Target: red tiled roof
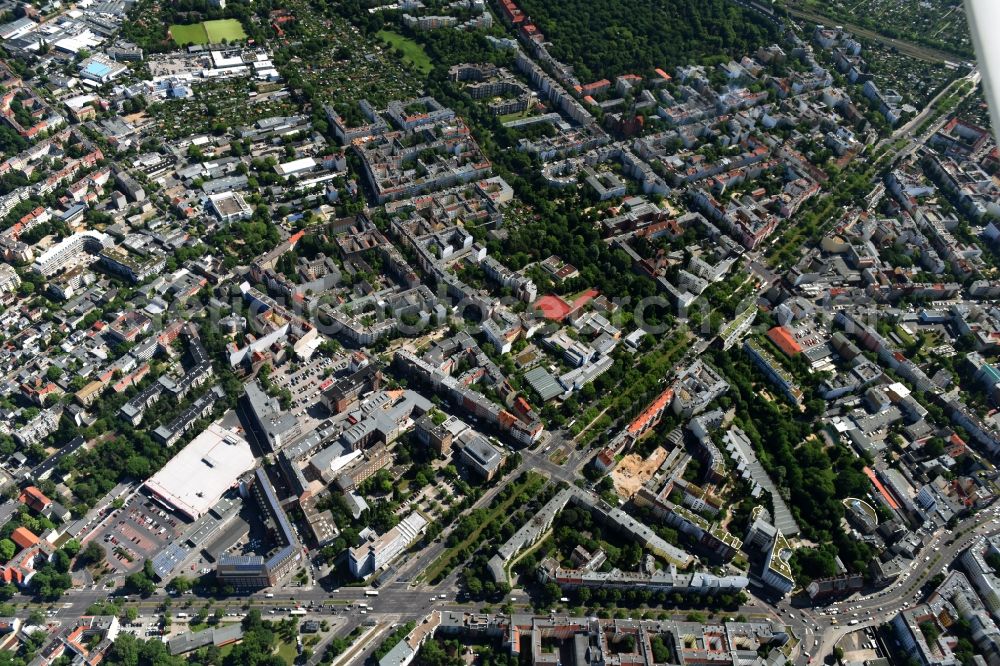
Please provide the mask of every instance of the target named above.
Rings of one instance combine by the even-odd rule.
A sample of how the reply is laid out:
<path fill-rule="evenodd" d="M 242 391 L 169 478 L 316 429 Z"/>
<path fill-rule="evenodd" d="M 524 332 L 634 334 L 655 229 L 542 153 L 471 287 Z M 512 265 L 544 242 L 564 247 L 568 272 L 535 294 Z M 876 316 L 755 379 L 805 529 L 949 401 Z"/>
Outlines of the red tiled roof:
<path fill-rule="evenodd" d="M 30 548 L 39 542 L 39 539 L 36 535 L 26 528 L 22 526 L 15 529 L 11 535 L 11 539 L 19 546 L 22 548 Z"/>
<path fill-rule="evenodd" d="M 869 478 L 875 487 L 883 497 L 891 508 L 897 511 L 900 507 L 898 503 L 891 494 L 881 483 L 877 478 L 874 473 L 869 467 L 865 467 L 863 471 Z"/>
<path fill-rule="evenodd" d="M 776 326 L 767 332 L 767 337 L 782 350 L 787 356 L 794 356 L 802 352 L 802 348 L 791 333 L 787 329 L 782 326 Z"/>
<path fill-rule="evenodd" d="M 34 486 L 28 486 L 22 493 L 19 498 L 20 501 L 36 511 L 41 511 L 51 504 L 52 500 L 47 497 L 40 489 Z"/>
<path fill-rule="evenodd" d="M 662 414 L 662 410 L 668 406 L 673 398 L 673 390 L 669 388 L 664 391 L 646 407 L 641 414 L 630 423 L 627 429 L 629 434 L 634 436 L 643 432 L 649 428 L 656 419 Z"/>

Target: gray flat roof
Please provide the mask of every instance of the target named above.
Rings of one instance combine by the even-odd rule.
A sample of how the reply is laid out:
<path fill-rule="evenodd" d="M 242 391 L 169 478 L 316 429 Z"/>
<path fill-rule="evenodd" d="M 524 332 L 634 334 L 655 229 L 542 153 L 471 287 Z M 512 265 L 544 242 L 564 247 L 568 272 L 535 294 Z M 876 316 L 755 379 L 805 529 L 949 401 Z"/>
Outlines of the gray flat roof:
<path fill-rule="evenodd" d="M 524 377 L 532 387 L 541 397 L 545 401 L 549 400 L 564 392 L 556 378 L 544 368 L 540 367 L 536 367 L 525 373 Z"/>

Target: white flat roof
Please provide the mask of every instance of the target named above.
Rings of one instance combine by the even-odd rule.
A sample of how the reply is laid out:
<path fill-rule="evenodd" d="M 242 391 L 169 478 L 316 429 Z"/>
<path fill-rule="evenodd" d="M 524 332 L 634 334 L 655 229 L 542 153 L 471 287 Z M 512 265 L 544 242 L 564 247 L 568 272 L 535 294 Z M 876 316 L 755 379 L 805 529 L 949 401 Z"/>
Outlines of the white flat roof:
<path fill-rule="evenodd" d="M 219 68 L 225 68 L 241 66 L 244 64 L 242 56 L 239 54 L 228 56 L 222 51 L 212 51 L 211 56 L 214 67 Z"/>
<path fill-rule="evenodd" d="M 315 168 L 317 163 L 312 157 L 305 157 L 280 164 L 275 167 L 276 172 L 280 175 L 291 175 L 305 170 L 309 170 Z"/>
<path fill-rule="evenodd" d="M 888 389 L 892 391 L 901 398 L 904 398 L 910 395 L 910 391 L 906 386 L 899 382 L 894 382 L 888 386 Z"/>
<path fill-rule="evenodd" d="M 240 434 L 216 424 L 212 424 L 196 437 L 145 484 L 150 491 L 175 508 L 193 519 L 200 517 L 219 501 L 224 492 L 230 488 L 242 474 L 253 468 L 256 462 L 248 442 Z"/>

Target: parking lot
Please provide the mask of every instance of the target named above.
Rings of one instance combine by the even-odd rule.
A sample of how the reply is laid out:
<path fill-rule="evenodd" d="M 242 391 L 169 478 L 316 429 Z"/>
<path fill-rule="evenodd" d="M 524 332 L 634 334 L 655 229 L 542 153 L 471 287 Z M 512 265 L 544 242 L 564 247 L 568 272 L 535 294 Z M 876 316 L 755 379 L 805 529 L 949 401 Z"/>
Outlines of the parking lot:
<path fill-rule="evenodd" d="M 193 74 L 197 74 L 212 67 L 211 57 L 207 54 L 201 55 L 182 55 L 156 56 L 149 58 L 148 63 L 152 77 L 182 76 Z"/>
<path fill-rule="evenodd" d="M 284 366 L 272 375 L 272 380 L 277 388 L 289 390 L 292 396 L 290 410 L 303 421 L 315 420 L 317 422 L 326 416 L 326 411 L 318 402 L 322 391 L 332 384 L 334 374 L 346 367 L 347 359 L 332 359 L 328 357 L 315 356 L 311 361 L 301 364 L 295 371 L 290 371 L 290 366 Z"/>
<path fill-rule="evenodd" d="M 179 535 L 183 525 L 182 521 L 155 503 L 141 492 L 131 498 L 122 508 L 114 511 L 95 534 L 93 538 L 104 544 L 109 565 L 117 571 L 123 573 L 130 573 L 142 568 L 145 559 L 151 559 L 162 549 Z"/>

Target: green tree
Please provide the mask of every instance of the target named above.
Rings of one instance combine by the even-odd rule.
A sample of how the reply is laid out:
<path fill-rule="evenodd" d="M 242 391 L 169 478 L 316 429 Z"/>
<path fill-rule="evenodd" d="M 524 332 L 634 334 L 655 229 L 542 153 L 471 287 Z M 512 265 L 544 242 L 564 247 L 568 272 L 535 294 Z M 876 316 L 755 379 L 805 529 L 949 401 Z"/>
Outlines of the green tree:
<path fill-rule="evenodd" d="M 76 539 L 71 539 L 63 545 L 62 550 L 66 552 L 66 554 L 72 558 L 77 556 L 81 550 L 81 546 L 80 542 Z"/>
<path fill-rule="evenodd" d="M 81 565 L 96 564 L 103 562 L 106 556 L 106 551 L 97 541 L 90 541 L 87 545 L 81 552 L 78 557 L 78 561 Z"/>

